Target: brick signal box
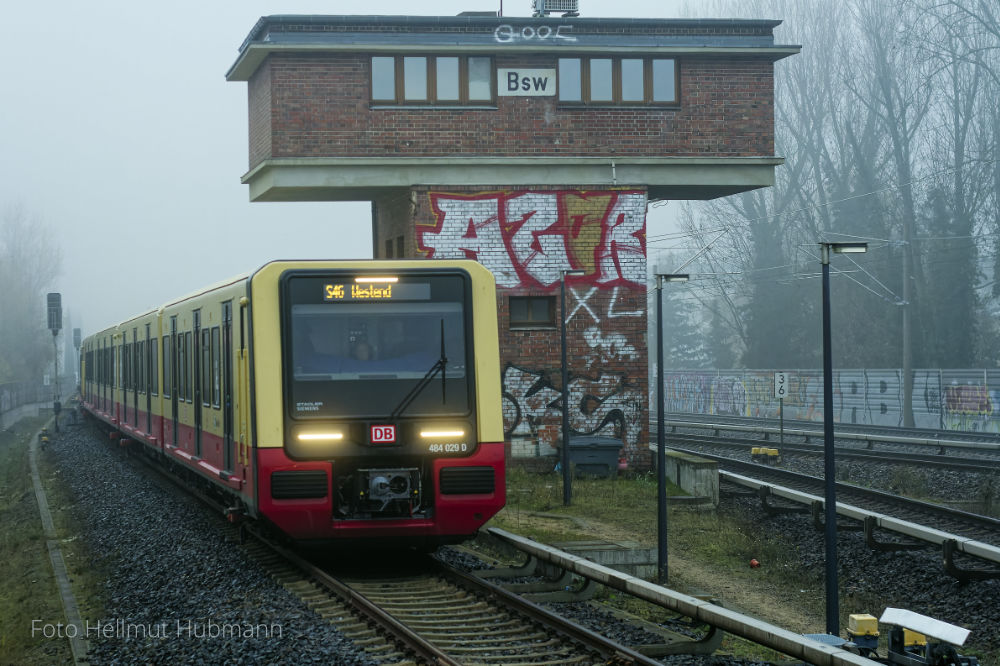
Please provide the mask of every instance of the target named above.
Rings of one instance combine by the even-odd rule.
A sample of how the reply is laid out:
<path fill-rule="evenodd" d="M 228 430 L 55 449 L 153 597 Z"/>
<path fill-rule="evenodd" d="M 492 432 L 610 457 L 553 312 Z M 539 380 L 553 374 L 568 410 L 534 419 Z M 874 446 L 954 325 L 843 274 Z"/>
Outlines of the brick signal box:
<path fill-rule="evenodd" d="M 474 258 L 490 268 L 497 278 L 506 431 L 515 457 L 548 453 L 560 437 L 561 407 L 559 292 L 564 270 L 584 271 L 566 278 L 570 417 L 573 433 L 619 437 L 633 466 L 648 467 L 649 414 L 645 216 L 649 201 L 714 198 L 770 185 L 781 159 L 774 156 L 773 63 L 800 48 L 774 44 L 772 20 L 692 20 L 504 17 L 462 14 L 457 17 L 377 16 L 274 16 L 262 18 L 252 29 L 226 78 L 249 84 L 249 170 L 243 177 L 253 201 L 372 200 L 375 257 Z"/>

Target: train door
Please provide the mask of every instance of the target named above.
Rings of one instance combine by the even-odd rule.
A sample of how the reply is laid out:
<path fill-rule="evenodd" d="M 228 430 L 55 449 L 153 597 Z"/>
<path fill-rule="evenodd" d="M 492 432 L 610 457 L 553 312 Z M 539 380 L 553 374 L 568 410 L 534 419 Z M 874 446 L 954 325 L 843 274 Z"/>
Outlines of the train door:
<path fill-rule="evenodd" d="M 193 315 L 193 348 L 189 349 L 193 362 L 193 375 L 191 379 L 193 386 L 194 440 L 195 448 L 194 455 L 200 458 L 202 454 L 202 374 L 203 370 L 201 360 L 201 332 L 200 327 L 201 321 L 200 310 L 194 310 Z"/>
<path fill-rule="evenodd" d="M 178 366 L 179 347 L 180 343 L 177 331 L 177 316 L 172 316 L 170 320 L 170 337 L 172 352 L 170 355 L 170 386 L 172 433 L 172 445 L 177 448 L 178 442 L 178 415 L 179 407 L 178 403 L 179 397 Z"/>
<path fill-rule="evenodd" d="M 133 328 L 133 334 L 132 343 L 127 346 L 128 352 L 128 382 L 131 389 L 132 414 L 131 425 L 138 429 L 138 388 L 136 358 L 136 353 L 138 346 L 138 328 Z"/>
<path fill-rule="evenodd" d="M 146 391 L 146 419 L 145 432 L 150 435 L 152 431 L 152 408 L 153 380 L 153 344 L 154 339 L 150 337 L 150 331 L 151 327 L 148 322 L 145 328 L 144 357 L 143 361 L 144 365 L 144 387 Z"/>
<path fill-rule="evenodd" d="M 232 376 L 232 301 L 222 303 L 222 342 L 221 346 L 222 370 L 221 384 L 223 415 L 223 468 L 228 471 L 233 471 L 233 423 Z"/>
<path fill-rule="evenodd" d="M 108 386 L 110 382 L 110 377 L 108 371 L 108 354 L 106 340 L 102 339 L 100 342 L 101 356 L 101 370 L 102 382 L 99 388 L 100 392 L 100 400 L 101 408 L 104 412 L 108 412 L 107 399 Z"/>

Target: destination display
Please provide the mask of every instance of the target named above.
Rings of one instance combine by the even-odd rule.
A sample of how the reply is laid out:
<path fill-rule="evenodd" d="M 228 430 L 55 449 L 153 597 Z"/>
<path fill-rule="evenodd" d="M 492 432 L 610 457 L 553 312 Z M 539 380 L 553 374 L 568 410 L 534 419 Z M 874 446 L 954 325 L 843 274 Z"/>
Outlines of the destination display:
<path fill-rule="evenodd" d="M 431 293 L 429 283 L 350 283 L 341 282 L 323 284 L 323 300 L 327 302 L 352 302 L 402 300 L 420 301 L 430 299 Z"/>

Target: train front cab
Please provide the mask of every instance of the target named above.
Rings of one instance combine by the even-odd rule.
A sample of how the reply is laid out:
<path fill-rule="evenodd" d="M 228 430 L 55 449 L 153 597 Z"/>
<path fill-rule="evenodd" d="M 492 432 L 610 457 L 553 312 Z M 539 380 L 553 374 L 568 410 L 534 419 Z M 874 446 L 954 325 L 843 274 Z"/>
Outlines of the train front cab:
<path fill-rule="evenodd" d="M 299 541 L 389 538 L 421 545 L 458 541 L 470 536 L 505 504 L 505 478 L 494 277 L 475 261 L 400 261 L 372 262 L 275 262 L 264 267 L 251 278 L 259 514 Z"/>

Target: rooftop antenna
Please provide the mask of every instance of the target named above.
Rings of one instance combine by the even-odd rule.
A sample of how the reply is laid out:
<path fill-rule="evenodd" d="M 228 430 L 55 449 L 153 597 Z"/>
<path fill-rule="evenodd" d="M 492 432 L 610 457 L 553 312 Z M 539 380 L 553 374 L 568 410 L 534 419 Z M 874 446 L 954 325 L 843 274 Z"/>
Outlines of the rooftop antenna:
<path fill-rule="evenodd" d="M 545 17 L 554 12 L 562 12 L 562 17 L 579 17 L 578 0 L 532 0 L 533 17 Z"/>

